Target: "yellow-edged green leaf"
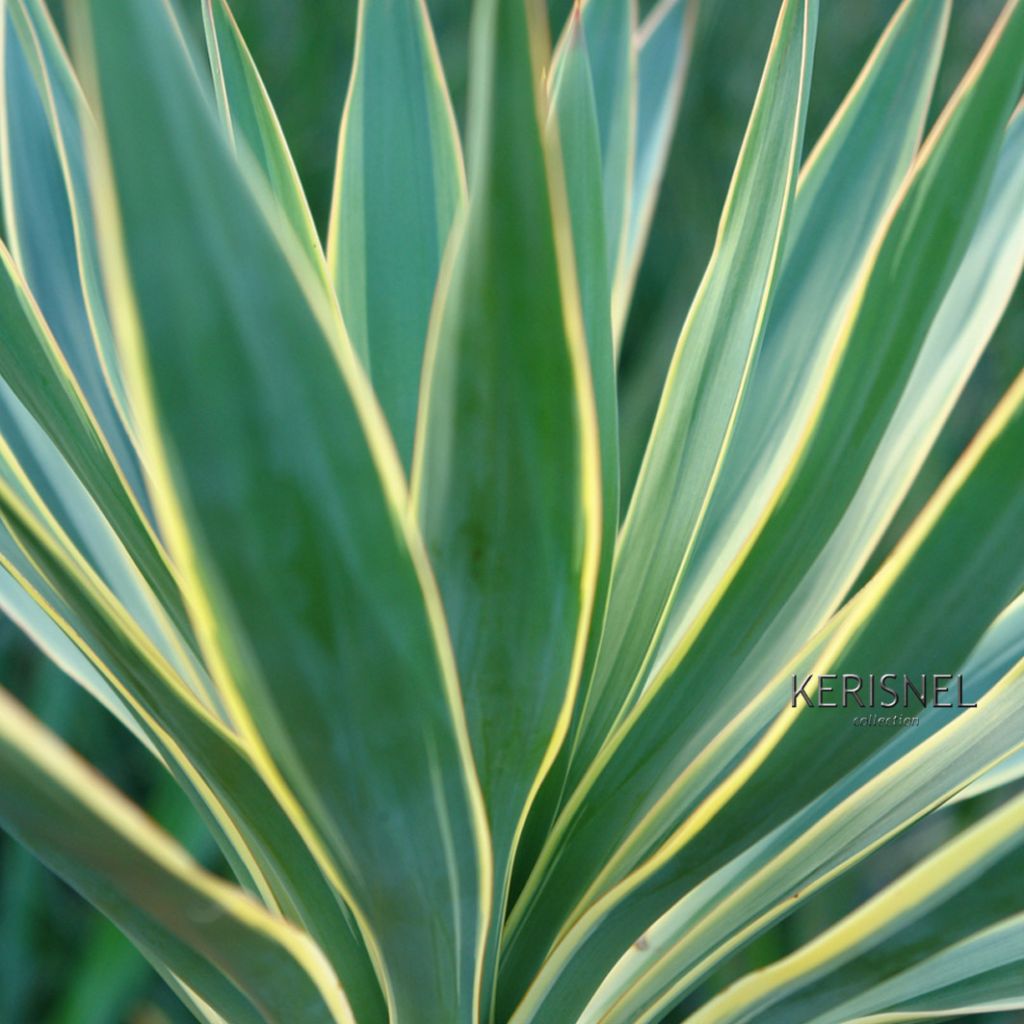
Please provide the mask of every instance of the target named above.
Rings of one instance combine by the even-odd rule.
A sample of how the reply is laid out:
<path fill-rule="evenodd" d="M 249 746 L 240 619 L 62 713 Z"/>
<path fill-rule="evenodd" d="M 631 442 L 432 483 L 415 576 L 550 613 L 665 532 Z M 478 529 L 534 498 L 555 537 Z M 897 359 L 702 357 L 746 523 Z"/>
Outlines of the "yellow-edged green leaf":
<path fill-rule="evenodd" d="M 818 558 L 770 629 L 770 633 L 741 662 L 738 690 L 718 694 L 718 706 L 706 732 L 695 741 L 702 744 L 712 732 L 731 731 L 734 746 L 745 746 L 767 722 L 754 718 L 735 731 L 736 717 L 763 680 L 771 677 L 815 623 L 841 600 L 870 551 L 881 524 L 894 513 L 909 483 L 908 466 L 917 469 L 952 407 L 1012 295 L 1024 258 L 1024 116 L 1017 112 L 1006 135 L 988 200 L 975 236 L 931 326 L 903 392 L 856 495 Z M 677 671 L 702 669 L 728 678 L 734 649 L 726 644 L 720 648 L 728 657 L 717 661 L 712 642 L 722 643 L 723 633 L 714 630 L 706 648 L 698 636 L 692 663 L 685 657 Z M 716 612 L 734 614 L 757 606 L 756 593 L 743 587 L 743 605 L 729 605 Z M 793 533 L 788 551 L 810 538 Z M 864 359 L 877 358 L 877 351 L 866 343 Z M 766 574 L 759 577 L 762 586 L 775 577 Z"/>
<path fill-rule="evenodd" d="M 765 514 L 763 510 L 784 477 L 820 400 L 820 392 L 866 253 L 915 156 L 929 106 L 949 16 L 949 3 L 930 0 L 909 0 L 897 11 L 851 90 L 803 168 L 798 186 L 785 260 L 762 347 L 716 487 L 696 542 L 688 571 L 680 583 L 652 671 L 675 651 Z M 928 410 L 924 422 L 941 422 L 933 404 L 908 387 L 905 394 Z M 1016 188 L 1006 188 L 1003 209 L 992 211 L 993 220 L 1015 210 Z M 979 353 L 987 333 L 971 331 L 960 334 Z M 951 338 L 937 335 L 931 350 L 944 359 Z M 953 396 L 945 380 L 931 383 L 931 395 Z M 1011 148 L 1002 158 L 1010 175 L 1017 156 Z M 921 450 L 927 450 L 930 431 L 917 432 Z M 985 309 L 972 293 L 963 308 Z M 975 262 L 980 269 L 991 258 L 987 252 Z M 921 375 L 927 385 L 935 373 Z"/>
<path fill-rule="evenodd" d="M 90 151 L 109 289 L 123 298 L 115 324 L 156 485 L 157 515 L 168 533 L 203 648 L 240 728 L 274 782 L 270 756 L 309 820 L 380 966 L 392 1013 L 400 1018 L 427 1004 L 446 1020 L 472 1020 L 490 890 L 485 821 L 442 613 L 415 525 L 408 520 L 401 470 L 367 381 L 330 303 L 256 176 L 235 160 L 190 64 L 169 8 L 141 0 L 91 0 L 72 12 L 89 94 L 106 130 Z M 189 184 L 201 172 L 203 188 Z"/>
<path fill-rule="evenodd" d="M 920 713 L 920 728 L 856 727 L 853 719 L 866 713 L 851 700 L 849 708 L 790 708 L 791 680 L 788 670 L 762 689 L 757 699 L 775 711 L 773 728 L 739 752 L 712 786 L 701 762 L 715 757 L 710 750 L 680 776 L 688 815 L 674 831 L 662 824 L 657 850 L 641 866 L 586 904 L 549 957 L 515 1016 L 515 1024 L 564 1020 L 580 1009 L 580 1000 L 641 935 L 658 940 L 658 954 L 637 964 L 616 1005 L 616 1021 L 654 1020 L 729 952 L 785 913 L 849 865 L 943 801 L 1019 745 L 1024 716 L 1023 662 L 977 700 L 978 708 L 952 711 L 934 707 Z M 857 673 L 865 679 L 881 665 L 960 665 L 1000 607 L 1024 585 L 1024 557 L 1006 557 L 1024 512 L 1024 479 L 1014 471 L 1024 439 L 1024 378 L 1022 374 L 877 577 L 855 600 L 822 654 L 793 663 L 797 673 Z M 715 893 L 713 878 L 719 869 L 729 873 L 725 886 Z M 672 908 L 665 934 L 656 931 L 656 922 Z"/>
<path fill-rule="evenodd" d="M 1024 32 L 1022 8 L 1010 6 L 974 70 L 936 128 L 868 260 L 836 355 L 827 400 L 822 396 L 814 430 L 753 547 L 744 548 L 728 587 L 720 587 L 673 660 L 667 661 L 608 745 L 569 804 L 551 841 L 570 828 L 572 849 L 552 872 L 537 871 L 537 913 L 558 915 L 554 904 L 580 888 L 586 870 L 622 872 L 671 831 L 702 788 L 693 784 L 688 768 L 696 762 L 705 781 L 725 771 L 771 722 L 774 708 L 755 699 L 798 653 L 854 581 L 843 576 L 852 541 L 871 507 L 865 499 L 857 519 L 843 520 L 849 499 L 879 451 L 888 462 L 894 449 L 882 441 L 938 306 L 970 239 L 995 169 L 1005 122 L 1018 92 L 1023 71 L 1019 45 Z M 948 202 L 957 206 L 957 217 L 939 218 L 927 212 Z M 969 367 L 977 337 L 956 345 Z M 840 520 L 852 531 L 838 546 L 831 534 Z M 798 613 L 802 602 L 816 602 L 820 618 Z M 940 389 L 929 397 L 941 411 L 946 395 Z M 1006 299 L 1004 278 L 994 304 L 999 311 Z M 765 617 L 767 593 L 775 595 L 771 620 Z M 831 604 L 821 598 L 825 587 L 836 587 Z M 975 309 L 982 322 L 992 315 L 990 306 Z M 903 434 L 901 443 L 916 444 L 916 433 Z M 823 546 L 840 567 L 820 557 Z M 982 252 L 995 240 L 986 234 Z M 607 870 L 615 850 L 616 868 Z"/>
<path fill-rule="evenodd" d="M 1024 657 L 1024 593 L 1000 615 L 991 626 L 963 668 L 964 675 L 974 679 L 988 680 L 1000 678 L 1018 661 Z M 969 799 L 1013 782 L 1024 776 L 1024 750 L 1001 761 L 990 771 L 959 792 L 953 802 Z"/>
<path fill-rule="evenodd" d="M 632 185 L 637 122 L 637 57 L 634 44 L 637 21 L 637 0 L 583 0 L 581 12 L 575 6 L 571 20 L 581 16 L 589 57 L 598 121 L 603 189 L 608 281 L 614 281 L 624 258 Z M 559 61 L 564 55 L 565 35 L 559 45 Z"/>
<path fill-rule="evenodd" d="M 271 914 L 238 889 L 209 875 L 177 844 L 157 828 L 0 689 L 0 821 L 47 864 L 118 924 L 149 956 L 166 964 L 212 1007 L 232 1021 L 325 1024 L 346 1024 L 354 1019 L 322 951 L 304 933 Z"/>
<path fill-rule="evenodd" d="M 780 260 L 801 150 L 816 23 L 816 3 L 790 0 L 783 7 L 722 218 L 715 250 L 678 342 L 640 474 L 621 531 L 613 567 L 607 617 L 591 681 L 584 689 L 570 782 L 575 783 L 600 746 L 646 662 L 662 628 L 665 611 L 685 567 L 735 420 L 736 410 L 760 340 Z"/>
<path fill-rule="evenodd" d="M 0 609 L 29 638 L 44 655 L 105 707 L 146 746 L 152 748 L 149 740 L 116 692 L 91 663 L 53 621 L 34 598 L 7 569 L 0 570 Z M 20 551 L 5 529 L 0 532 L 0 561 L 7 565 L 19 560 Z M 26 561 L 20 568 L 20 575 L 30 580 L 35 591 L 41 593 L 45 585 L 41 579 L 35 579 L 31 564 Z"/>
<path fill-rule="evenodd" d="M 56 445 L 4 382 L 0 382 L 0 447 L 3 451 L 0 467 L 22 497 L 39 512 L 42 519 L 64 533 L 110 589 L 191 690 L 208 708 L 223 716 L 223 704 L 204 669 L 150 589 L 116 533 Z"/>
<path fill-rule="evenodd" d="M 619 474 L 617 397 L 610 314 L 610 292 L 603 258 L 605 239 L 597 116 L 586 45 L 579 16 L 574 14 L 567 31 L 552 87 L 550 121 L 562 153 L 577 275 L 599 431 L 601 462 L 601 550 L 590 633 L 599 634 L 603 622 L 608 583 L 619 520 Z"/>
<path fill-rule="evenodd" d="M 962 790 L 954 797 L 952 802 L 958 802 L 962 800 L 971 799 L 1006 785 L 1018 782 L 1024 775 L 1024 749 L 1006 758 Z"/>
<path fill-rule="evenodd" d="M 4 100 L 0 116 L 0 139 L 5 167 L 3 186 L 7 239 L 104 435 L 135 496 L 144 503 L 144 488 L 134 444 L 134 423 L 120 372 L 99 274 L 98 255 L 85 174 L 82 120 L 91 116 L 81 101 L 81 90 L 44 0 L 10 0 L 4 13 Z"/>
<path fill-rule="evenodd" d="M 577 281 L 572 261 L 572 228 L 556 145 L 545 146 L 541 74 L 548 44 L 541 5 L 533 0 L 487 0 L 477 8 L 473 29 L 469 168 L 473 194 L 444 290 L 427 358 L 424 406 L 413 474 L 414 499 L 450 623 L 472 740 L 491 822 L 496 868 L 496 926 L 501 918 L 511 850 L 531 798 L 566 731 L 579 676 L 597 569 L 601 509 L 598 425 Z"/>
<path fill-rule="evenodd" d="M 354 65 L 342 121 L 328 241 L 328 260 L 348 332 L 369 373 L 406 468 L 411 462 L 416 425 L 421 369 L 430 313 L 442 256 L 456 213 L 464 203 L 465 185 L 459 138 L 424 0 L 360 0 Z"/>
<path fill-rule="evenodd" d="M 0 563 L 21 587 L 30 590 L 38 577 L 46 589 L 32 594 L 50 617 L 96 667 L 178 781 L 191 794 L 240 877 L 252 876 L 264 897 L 277 905 L 322 944 L 361 1019 L 383 1020 L 383 1000 L 359 932 L 316 859 L 281 804 L 281 791 L 273 792 L 241 744 L 191 696 L 172 669 L 63 537 L 47 530 L 5 474 L 0 480 L 0 515 L 21 551 L 0 547 Z M 26 558 L 31 573 L 23 572 Z"/>
<path fill-rule="evenodd" d="M 314 267 L 327 280 L 322 249 L 297 170 L 269 96 L 228 4 L 228 0 L 203 0 L 203 14 L 207 48 L 220 109 L 227 129 L 234 142 L 246 146 L 262 170 L 279 207 L 284 213 Z"/>
<path fill-rule="evenodd" d="M 1024 864 L 1024 798 L 1017 797 L 937 850 L 813 940 L 759 972 L 744 977 L 692 1015 L 693 1024 L 740 1024 L 755 1017 L 759 1024 L 836 1024 L 865 1014 L 902 1005 L 911 998 L 932 993 L 1010 963 L 1017 967 L 1017 997 L 1024 996 L 1024 942 L 1024 891 L 1019 883 Z M 998 935 L 1002 941 L 997 951 L 990 948 Z"/>
<path fill-rule="evenodd" d="M 600 437 L 601 457 L 601 552 L 590 627 L 591 636 L 581 677 L 590 675 L 598 637 L 603 626 L 611 566 L 619 520 L 619 464 L 617 391 L 610 314 L 610 293 L 604 255 L 604 224 L 600 155 L 596 113 L 585 41 L 578 12 L 566 27 L 551 89 L 549 123 L 558 130 L 563 160 L 585 331 L 587 340 Z M 567 744 L 560 751 L 536 796 L 517 846 L 513 894 L 540 847 L 558 804 L 570 751 Z"/>
<path fill-rule="evenodd" d="M 6 342 L 0 348 L 0 375 L 53 440 L 118 533 L 150 585 L 183 631 L 188 628 L 177 586 L 164 553 L 141 506 L 137 469 L 109 396 L 84 305 L 67 191 L 48 122 L 16 34 L 11 30 L 5 37 L 5 59 L 8 149 L 8 222 L 24 276 L 7 250 L 0 246 L 0 322 Z M 53 187 L 43 192 L 47 157 L 52 165 Z M 44 310 L 61 334 L 55 337 L 44 317 Z M 76 316 L 76 325 L 64 322 L 63 316 Z"/>
<path fill-rule="evenodd" d="M 843 1017 L 832 1012 L 815 1019 L 815 1024 L 894 1024 L 899 1021 L 932 1021 L 952 1018 L 962 1020 L 977 1014 L 1001 1014 L 1024 1010 L 1024 914 L 1020 914 L 967 938 L 898 976 L 837 1008 Z M 889 1009 L 864 1013 L 867 1008 L 881 1006 Z"/>
<path fill-rule="evenodd" d="M 637 69 L 637 114 L 634 165 L 626 231 L 626 250 L 614 287 L 614 322 L 616 346 L 620 343 L 644 249 L 649 233 L 680 107 L 693 37 L 699 0 L 661 0 L 641 23 L 635 38 Z"/>

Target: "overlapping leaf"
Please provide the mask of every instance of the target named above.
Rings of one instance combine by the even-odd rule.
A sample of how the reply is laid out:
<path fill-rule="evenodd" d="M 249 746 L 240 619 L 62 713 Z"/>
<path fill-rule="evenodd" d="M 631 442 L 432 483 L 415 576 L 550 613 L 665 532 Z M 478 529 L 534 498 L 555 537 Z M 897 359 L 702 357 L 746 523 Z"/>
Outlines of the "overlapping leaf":
<path fill-rule="evenodd" d="M 698 0 L 662 0 L 650 12 L 640 26 L 635 39 L 637 70 L 637 114 L 634 164 L 624 257 L 614 284 L 613 318 L 617 348 L 620 343 L 644 249 L 652 222 L 680 106 L 693 38 Z"/>
<path fill-rule="evenodd" d="M 839 110 L 804 166 L 798 187 L 784 265 L 762 348 L 717 485 L 697 539 L 689 567 L 677 590 L 652 673 L 683 644 L 691 627 L 756 529 L 786 473 L 820 399 L 821 388 L 865 255 L 915 155 L 929 105 L 949 14 L 949 4 L 916 1 L 902 4 Z M 1004 208 L 992 210 L 991 225 L 1018 208 L 1013 184 L 1005 190 Z M 1006 173 L 1012 173 L 1015 157 L 1012 145 L 1004 156 Z M 945 381 L 934 392 L 945 400 L 954 396 Z M 929 421 L 939 421 L 933 406 L 919 395 L 915 399 L 930 410 Z M 971 295 L 964 300 L 964 308 L 986 308 Z M 932 348 L 944 354 L 950 343 L 944 336 Z M 914 435 L 926 451 L 928 430 Z M 992 257 L 986 252 L 973 263 L 980 268 Z M 1012 258 L 999 263 L 1012 274 Z M 982 342 L 989 333 L 976 332 Z"/>
<path fill-rule="evenodd" d="M 975 976 L 998 970 L 1006 963 L 1017 966 L 1017 1001 L 1024 1001 L 1024 975 L 1019 971 L 1024 949 L 1020 941 L 1024 909 L 1019 877 L 1024 863 L 1024 800 L 1020 796 L 935 852 L 822 935 L 757 975 L 746 977 L 693 1014 L 693 1024 L 737 1024 L 754 1018 L 767 1024 L 840 1023 L 872 1013 L 904 1008 L 912 999 L 925 997 Z M 984 946 L 998 944 L 998 956 Z M 991 975 L 982 984 L 992 985 Z"/>
<path fill-rule="evenodd" d="M 847 709 L 791 709 L 791 673 L 782 674 L 757 698 L 774 711 L 775 725 L 760 741 L 739 752 L 717 786 L 708 787 L 702 775 L 711 750 L 686 772 L 685 818 L 643 865 L 597 898 L 564 935 L 513 1018 L 517 1022 L 567 1019 L 582 1009 L 581 994 L 589 992 L 635 939 L 679 900 L 658 955 L 642 959 L 623 988 L 615 1020 L 653 1019 L 724 955 L 889 836 L 938 805 L 1020 743 L 1024 696 L 1016 668 L 986 694 L 976 709 L 954 713 L 931 707 L 920 737 L 914 729 L 856 728 L 852 719 L 865 713 L 852 702 Z M 822 654 L 797 659 L 791 668 L 797 675 L 852 672 L 866 677 L 877 665 L 960 664 L 999 610 L 1024 584 L 1024 559 L 1005 557 L 1024 510 L 1024 483 L 1011 469 L 1024 441 L 1024 379 L 1022 375 L 876 579 L 857 598 Z M 703 887 L 719 868 L 727 873 L 726 886 L 708 901 Z M 975 537 L 969 558 L 962 555 L 962 537 Z M 837 728 L 844 729 L 842 743 L 834 743 Z"/>
<path fill-rule="evenodd" d="M 417 415 L 420 376 L 429 317 L 442 257 L 456 213 L 464 203 L 465 184 L 460 143 L 424 0 L 360 0 L 355 59 L 341 127 L 328 245 L 331 272 L 351 339 L 369 372 L 405 465 L 411 462 Z"/>
<path fill-rule="evenodd" d="M 91 117 L 82 105 L 79 86 L 44 0 L 10 0 L 4 15 L 4 96 L 0 136 L 5 166 L 3 185 L 7 239 L 92 412 L 133 492 L 142 499 L 141 476 L 133 443 L 134 424 L 123 383 L 101 285 L 85 169 L 82 122 Z"/>
<path fill-rule="evenodd" d="M 545 148 L 541 65 L 547 45 L 540 4 L 518 0 L 492 0 L 479 6 L 474 23 L 470 173 L 474 191 L 436 320 L 426 368 L 424 405 L 414 468 L 414 498 L 451 627 L 470 728 L 494 836 L 498 901 L 503 900 L 512 846 L 528 804 L 567 727 L 589 625 L 597 565 L 601 509 L 598 429 L 562 173 L 555 144 Z"/>
<path fill-rule="evenodd" d="M 290 223 L 316 271 L 327 279 L 323 253 L 310 210 L 296 168 L 268 94 L 226 0 L 203 0 L 203 14 L 207 45 L 215 87 L 225 125 L 236 145 L 242 144 L 255 159 L 265 175 L 278 206 Z"/>
<path fill-rule="evenodd" d="M 716 249 L 678 342 L 641 471 L 622 529 L 614 564 L 606 624 L 591 682 L 585 692 L 575 752 L 574 779 L 591 759 L 616 718 L 661 629 L 664 612 L 684 568 L 734 422 L 735 414 L 761 335 L 774 284 L 801 151 L 815 26 L 815 5 L 789 2 L 783 8 L 721 224 Z"/>
<path fill-rule="evenodd" d="M 115 323 L 158 497 L 156 510 L 186 581 L 187 598 L 206 656 L 236 719 L 277 793 L 286 779 L 332 866 L 376 957 L 392 1012 L 400 1017 L 425 1002 L 450 1020 L 472 1020 L 489 894 L 487 838 L 444 621 L 415 526 L 407 520 L 401 470 L 376 403 L 335 311 L 259 180 L 234 159 L 184 50 L 168 7 L 138 0 L 96 0 L 73 10 L 89 97 L 102 115 L 104 134 L 91 151 L 108 290 L 120 298 Z"/>
<path fill-rule="evenodd" d="M 182 978 L 208 1005 L 234 1022 L 346 1024 L 354 1018 L 321 951 L 300 931 L 273 916 L 235 888 L 203 872 L 185 852 L 93 773 L 9 697 L 0 691 L 0 816 L 7 827 L 56 871 L 117 922 L 149 956 Z"/>
<path fill-rule="evenodd" d="M 0 550 L 2 566 L 23 589 L 40 579 L 46 590 L 32 594 L 47 614 L 99 671 L 103 680 L 202 813 L 238 878 L 247 880 L 267 901 L 304 926 L 323 946 L 345 984 L 350 1003 L 369 1020 L 379 1019 L 384 1005 L 359 931 L 332 891 L 321 866 L 240 743 L 196 701 L 151 643 L 77 556 L 66 540 L 49 532 L 14 488 L 0 481 L 0 511 L 20 551 Z M 24 575 L 26 558 L 30 575 Z"/>

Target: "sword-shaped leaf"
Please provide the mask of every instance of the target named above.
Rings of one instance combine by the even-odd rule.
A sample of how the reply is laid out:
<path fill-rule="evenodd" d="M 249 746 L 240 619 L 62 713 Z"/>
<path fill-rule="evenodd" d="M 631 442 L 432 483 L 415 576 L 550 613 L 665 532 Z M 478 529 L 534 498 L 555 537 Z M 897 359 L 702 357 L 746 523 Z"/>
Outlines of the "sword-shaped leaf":
<path fill-rule="evenodd" d="M 207 48 L 220 110 L 233 143 L 245 145 L 262 170 L 279 207 L 284 213 L 315 269 L 327 280 L 323 251 L 300 179 L 272 103 L 232 13 L 227 0 L 203 0 L 203 14 Z"/>
<path fill-rule="evenodd" d="M 311 822 L 380 967 L 392 1011 L 398 1018 L 428 1004 L 445 1020 L 470 1020 L 474 1011 L 483 929 L 490 903 L 487 835 L 444 621 L 417 530 L 409 520 L 401 470 L 378 407 L 333 307 L 257 176 L 235 159 L 190 62 L 169 6 L 144 0 L 93 0 L 73 8 L 73 25 L 88 89 L 104 126 L 90 151 L 109 291 L 120 298 L 115 325 L 154 478 L 157 513 L 184 574 L 187 599 L 205 654 L 238 724 L 277 793 L 284 778 Z"/>
<path fill-rule="evenodd" d="M 354 64 L 341 126 L 328 244 L 329 264 L 348 332 L 368 371 L 406 467 L 410 464 L 416 425 L 424 347 L 441 260 L 456 213 L 464 203 L 465 184 L 459 137 L 424 0 L 360 0 Z"/>
<path fill-rule="evenodd" d="M 924 126 L 945 37 L 950 3 L 913 0 L 902 4 L 801 172 L 783 269 L 762 347 L 721 473 L 694 548 L 690 566 L 675 595 L 655 666 L 671 655 L 753 533 L 789 465 L 820 399 L 820 391 L 866 254 L 892 200 L 913 162 Z M 1016 190 L 1007 187 L 999 210 L 992 210 L 992 224 L 1018 209 Z M 937 424 L 941 419 L 930 402 L 907 388 L 911 400 L 928 409 L 927 419 Z M 964 300 L 964 308 L 985 309 L 972 291 Z M 1005 152 L 1006 173 L 1012 176 L 1017 154 Z M 953 347 L 948 336 L 936 339 L 936 353 Z M 951 393 L 945 377 L 933 392 L 946 398 Z M 993 254 L 985 252 L 975 262 L 979 269 L 989 264 Z M 963 332 L 964 342 L 973 335 L 983 342 L 987 332 Z M 926 450 L 927 430 L 917 434 Z M 936 374 L 921 374 L 926 385 Z"/>
<path fill-rule="evenodd" d="M 634 164 L 626 236 L 625 255 L 614 284 L 614 325 L 617 350 L 621 339 L 644 249 L 650 230 L 680 108 L 693 37 L 699 0 L 661 0 L 642 22 L 635 37 L 637 69 L 637 113 Z"/>
<path fill-rule="evenodd" d="M 0 692 L 0 822 L 50 867 L 117 923 L 147 956 L 178 975 L 213 1008 L 231 1021 L 273 1024 L 350 1024 L 354 1019 L 323 953 L 304 933 L 276 917 L 238 889 L 206 873 L 177 845 L 4 692 Z"/>
<path fill-rule="evenodd" d="M 0 114 L 0 143 L 4 156 L 4 201 L 7 239 L 86 399 L 137 499 L 145 502 L 132 414 L 125 391 L 100 278 L 98 253 L 86 178 L 83 130 L 91 116 L 82 101 L 81 89 L 44 0 L 10 0 L 3 19 L 4 102 Z"/>
<path fill-rule="evenodd" d="M 603 184 L 608 281 L 613 283 L 624 260 L 634 172 L 637 122 L 637 55 L 634 43 L 637 24 L 637 0 L 583 0 L 582 5 L 575 5 L 571 20 L 581 17 L 588 51 L 598 119 L 601 169 Z M 559 47 L 559 61 L 564 54 L 564 34 Z"/>
<path fill-rule="evenodd" d="M 1010 963 L 1016 966 L 1018 1000 L 1024 1000 L 1024 940 L 1024 890 L 1019 883 L 1024 864 L 1024 799 L 1019 796 L 937 850 L 813 940 L 760 972 L 744 977 L 691 1016 L 692 1024 L 740 1024 L 755 1018 L 761 1024 L 838 1024 L 874 1012 L 901 1008 L 912 998 L 929 1005 L 927 996 Z"/>
<path fill-rule="evenodd" d="M 734 948 L 783 915 L 834 876 L 939 804 L 1019 745 L 1024 719 L 1024 663 L 1019 664 L 969 709 L 951 712 L 933 706 L 920 714 L 921 728 L 857 728 L 853 719 L 867 713 L 855 705 L 797 709 L 787 706 L 792 688 L 788 670 L 762 689 L 759 699 L 775 711 L 772 728 L 734 757 L 716 785 L 708 787 L 698 760 L 687 774 L 685 819 L 671 832 L 662 824 L 657 848 L 641 866 L 585 903 L 548 958 L 512 1020 L 517 1024 L 564 1020 L 581 1011 L 580 993 L 591 992 L 635 940 L 667 915 L 670 926 L 658 938 L 658 955 L 638 961 L 620 990 L 615 1021 L 655 1020 Z M 866 678 L 878 665 L 961 664 L 1001 606 L 1024 585 L 1024 554 L 1006 557 L 1024 510 L 1024 478 L 1013 470 L 1024 442 L 1024 378 L 1022 374 L 871 585 L 858 594 L 824 651 L 794 663 L 798 676 L 854 673 Z M 727 880 L 717 894 L 711 881 L 719 869 Z M 963 538 L 971 538 L 969 555 L 964 554 Z M 843 729 L 842 743 L 835 743 L 836 728 Z"/>
<path fill-rule="evenodd" d="M 601 509 L 598 425 L 572 251 L 572 231 L 557 148 L 544 142 L 545 103 L 540 84 L 547 43 L 541 4 L 533 0 L 484 0 L 476 10 L 472 53 L 470 167 L 473 195 L 444 287 L 427 358 L 424 405 L 413 475 L 414 499 L 450 622 L 472 737 L 494 835 L 498 901 L 503 901 L 511 850 L 530 800 L 565 734 L 577 685 L 590 617 L 597 566 Z"/>
<path fill-rule="evenodd" d="M 850 314 L 845 330 L 847 340 L 822 417 L 798 475 L 792 476 L 783 502 L 737 576 L 748 612 L 709 620 L 688 653 L 708 660 L 668 664 L 625 720 L 566 807 L 549 842 L 554 849 L 565 834 L 574 852 L 561 851 L 558 863 L 548 870 L 543 855 L 520 913 L 553 922 L 565 914 L 556 905 L 575 890 L 582 899 L 581 880 L 592 866 L 602 874 L 605 886 L 671 832 L 683 807 L 690 809 L 702 790 L 689 769 L 701 764 L 704 782 L 727 769 L 771 722 L 771 706 L 753 699 L 799 650 L 799 646 L 780 662 L 734 677 L 723 665 L 741 666 L 749 650 L 757 650 L 769 623 L 762 621 L 766 593 L 777 593 L 786 573 L 799 573 L 814 531 L 823 530 L 822 512 L 835 500 L 840 511 L 847 506 L 837 492 L 853 485 L 854 456 L 866 465 L 882 437 L 943 294 L 967 245 L 995 170 L 1004 125 L 1017 96 L 1024 67 L 1020 59 L 1024 12 L 1011 4 L 993 33 L 992 38 L 930 139 L 865 268 L 856 311 Z M 925 211 L 947 201 L 958 206 L 957 218 L 935 218 Z M 525 950 L 544 944 L 528 928 L 520 933 Z M 856 448 L 850 444 L 854 422 L 859 432 Z M 668 685 L 672 678 L 686 679 L 691 685 Z M 714 688 L 699 684 L 714 678 Z"/>
<path fill-rule="evenodd" d="M 567 31 L 552 87 L 550 124 L 558 129 L 555 138 L 561 146 L 575 259 L 600 438 L 602 523 L 600 567 L 597 580 L 591 631 L 599 634 L 603 621 L 609 576 L 619 521 L 619 473 L 617 396 L 610 313 L 610 293 L 606 269 L 601 256 L 605 240 L 597 117 L 585 40 L 579 16 L 574 16 Z"/>
<path fill-rule="evenodd" d="M 118 372 L 105 369 L 113 354 L 96 347 L 109 330 L 96 276 L 95 241 L 91 234 L 91 215 L 81 212 L 86 204 L 81 125 L 75 113 L 78 97 L 69 67 L 59 64 L 60 43 L 45 33 L 54 31 L 37 0 L 11 0 L 4 42 L 5 104 L 2 123 L 8 173 L 4 175 L 6 216 L 16 259 L 0 245 L 0 320 L 5 338 L 0 371 L 6 382 L 51 438 L 119 535 L 145 578 L 186 636 L 189 630 L 177 586 L 162 547 L 149 521 L 136 458 L 111 398 L 108 382 L 120 380 Z"/>
<path fill-rule="evenodd" d="M 571 780 L 577 780 L 607 734 L 660 633 L 666 609 L 684 569 L 732 431 L 736 412 L 763 330 L 777 272 L 801 154 L 816 21 L 817 4 L 789 1 L 783 6 L 721 222 L 715 250 L 677 344 L 640 474 L 623 524 L 613 567 L 607 617 L 592 679 L 584 693 Z"/>

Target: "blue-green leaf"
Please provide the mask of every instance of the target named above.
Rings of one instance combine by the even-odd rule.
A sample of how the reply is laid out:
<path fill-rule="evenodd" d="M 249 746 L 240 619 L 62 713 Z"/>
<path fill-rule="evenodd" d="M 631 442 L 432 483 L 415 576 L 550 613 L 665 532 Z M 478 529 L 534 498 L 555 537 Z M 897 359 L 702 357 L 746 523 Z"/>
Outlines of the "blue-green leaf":
<path fill-rule="evenodd" d="M 459 137 L 424 0 L 360 0 L 354 65 L 342 121 L 328 241 L 329 264 L 348 332 L 370 375 L 406 468 L 410 465 L 416 424 L 420 377 L 429 318 L 442 257 L 455 216 L 464 201 L 465 185 Z"/>

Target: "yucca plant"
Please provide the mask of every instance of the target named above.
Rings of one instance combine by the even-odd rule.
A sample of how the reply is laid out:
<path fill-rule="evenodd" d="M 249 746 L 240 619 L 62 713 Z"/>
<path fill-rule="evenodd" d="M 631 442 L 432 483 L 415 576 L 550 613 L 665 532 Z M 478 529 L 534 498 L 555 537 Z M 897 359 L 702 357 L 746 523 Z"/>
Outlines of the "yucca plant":
<path fill-rule="evenodd" d="M 1024 253 L 1024 3 L 1011 0 L 943 113 L 922 139 L 950 11 L 950 0 L 905 0 L 809 158 L 802 160 L 817 0 L 784 0 L 708 267 L 679 336 L 635 488 L 620 495 L 615 365 L 681 95 L 695 0 L 662 0 L 639 25 L 635 0 L 591 0 L 573 11 L 552 52 L 539 0 L 475 0 L 466 160 L 423 0 L 363 0 L 324 245 L 269 100 L 225 0 L 203 3 L 210 75 L 165 0 L 77 0 L 68 6 L 71 59 L 41 0 L 6 0 L 2 136 L 5 237 L 0 278 L 0 593 L 5 611 L 50 658 L 118 716 L 200 810 L 235 879 L 209 874 L 6 693 L 0 692 L 0 822 L 124 931 L 201 1022 L 376 1023 L 884 1022 L 1024 1009 L 1024 797 L 1007 799 L 796 949 L 720 990 L 704 983 L 734 952 L 929 813 L 1024 775 L 1024 377 L 1018 378 L 910 528 L 865 583 L 860 577 L 1011 299 Z M 886 675 L 927 681 L 927 707 L 866 710 L 867 687 Z"/>

